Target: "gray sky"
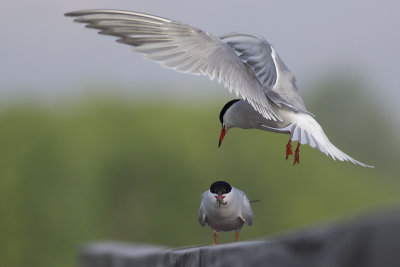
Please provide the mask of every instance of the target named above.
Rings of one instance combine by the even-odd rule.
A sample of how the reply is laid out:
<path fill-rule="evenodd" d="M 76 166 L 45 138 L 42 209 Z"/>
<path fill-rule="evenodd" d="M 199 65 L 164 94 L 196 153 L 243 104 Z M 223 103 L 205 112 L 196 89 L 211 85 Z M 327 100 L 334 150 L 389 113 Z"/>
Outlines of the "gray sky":
<path fill-rule="evenodd" d="M 23 1 L 2 0 L 0 12 L 0 23 L 2 27 L 0 57 L 0 97 L 16 94 L 36 95 L 40 97 L 68 94 L 81 90 L 88 83 L 116 82 L 127 87 L 136 83 L 162 83 L 182 85 L 198 84 L 213 88 L 205 78 L 177 73 L 160 67 L 156 64 L 145 60 L 139 55 L 130 51 L 128 46 L 115 43 L 112 37 L 100 36 L 93 30 L 85 29 L 82 24 L 73 23 L 71 18 L 63 17 L 64 12 L 93 8 L 107 8 L 139 11 L 185 22 L 216 35 L 234 31 L 250 32 L 264 36 L 274 46 L 287 65 L 296 76 L 299 89 L 306 92 L 307 86 L 334 69 L 353 70 L 370 82 L 374 93 L 381 95 L 379 102 L 389 98 L 392 104 L 400 97 L 398 82 L 400 75 L 399 66 L 400 30 L 399 2 L 387 0 L 381 1 L 356 0 L 316 1 L 306 0 L 298 1 L 253 1 L 219 0 L 185 1 L 175 0 L 163 1 L 141 0 L 132 1 L 82 0 L 57 1 L 51 0 Z"/>

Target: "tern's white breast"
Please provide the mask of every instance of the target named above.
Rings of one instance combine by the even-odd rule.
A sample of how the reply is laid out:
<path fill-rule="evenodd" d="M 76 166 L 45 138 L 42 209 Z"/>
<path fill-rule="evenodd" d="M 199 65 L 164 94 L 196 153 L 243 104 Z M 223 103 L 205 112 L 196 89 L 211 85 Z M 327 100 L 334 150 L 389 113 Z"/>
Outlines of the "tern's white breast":
<path fill-rule="evenodd" d="M 206 215 L 208 225 L 215 231 L 229 231 L 240 230 L 244 223 L 240 216 L 243 208 L 243 204 L 233 190 L 231 193 L 227 194 L 227 204 L 219 206 L 212 193 L 206 194 L 203 199 L 203 205 L 204 211 Z"/>

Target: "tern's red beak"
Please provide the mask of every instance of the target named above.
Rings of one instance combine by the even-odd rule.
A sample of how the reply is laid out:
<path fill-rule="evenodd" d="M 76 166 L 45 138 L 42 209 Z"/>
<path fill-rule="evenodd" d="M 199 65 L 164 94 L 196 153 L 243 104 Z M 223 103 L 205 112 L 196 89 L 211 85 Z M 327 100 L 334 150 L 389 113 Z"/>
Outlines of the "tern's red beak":
<path fill-rule="evenodd" d="M 224 125 L 223 125 L 220 136 L 219 141 L 219 148 L 221 145 L 223 140 L 226 133 L 226 129 Z"/>

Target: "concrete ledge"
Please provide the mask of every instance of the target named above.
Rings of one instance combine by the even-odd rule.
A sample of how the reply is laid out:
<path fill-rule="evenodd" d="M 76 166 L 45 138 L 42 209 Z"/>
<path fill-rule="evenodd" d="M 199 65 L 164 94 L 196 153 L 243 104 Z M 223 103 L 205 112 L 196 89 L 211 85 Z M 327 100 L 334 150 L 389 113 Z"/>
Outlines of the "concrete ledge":
<path fill-rule="evenodd" d="M 89 244 L 81 249 L 79 259 L 79 265 L 83 267 L 111 267 L 152 266 L 234 266 L 307 267 L 317 266 L 322 267 L 400 267 L 400 210 L 386 213 L 379 213 L 374 215 L 335 225 L 327 225 L 293 233 L 267 240 L 233 243 L 220 245 L 171 249 L 155 246 L 108 242 Z"/>

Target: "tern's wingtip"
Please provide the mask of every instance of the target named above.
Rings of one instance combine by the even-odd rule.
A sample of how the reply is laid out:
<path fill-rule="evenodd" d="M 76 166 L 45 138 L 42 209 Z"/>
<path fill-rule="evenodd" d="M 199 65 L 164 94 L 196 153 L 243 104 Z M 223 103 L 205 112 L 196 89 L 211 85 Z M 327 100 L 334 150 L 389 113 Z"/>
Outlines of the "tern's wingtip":
<path fill-rule="evenodd" d="M 80 10 L 68 12 L 63 15 L 66 16 L 71 16 L 73 17 L 91 14 L 96 13 L 103 11 L 105 10 L 95 9 L 87 9 L 85 10 Z"/>
<path fill-rule="evenodd" d="M 70 12 L 64 13 L 64 16 L 76 16 L 77 15 L 77 11 L 74 11 Z"/>

